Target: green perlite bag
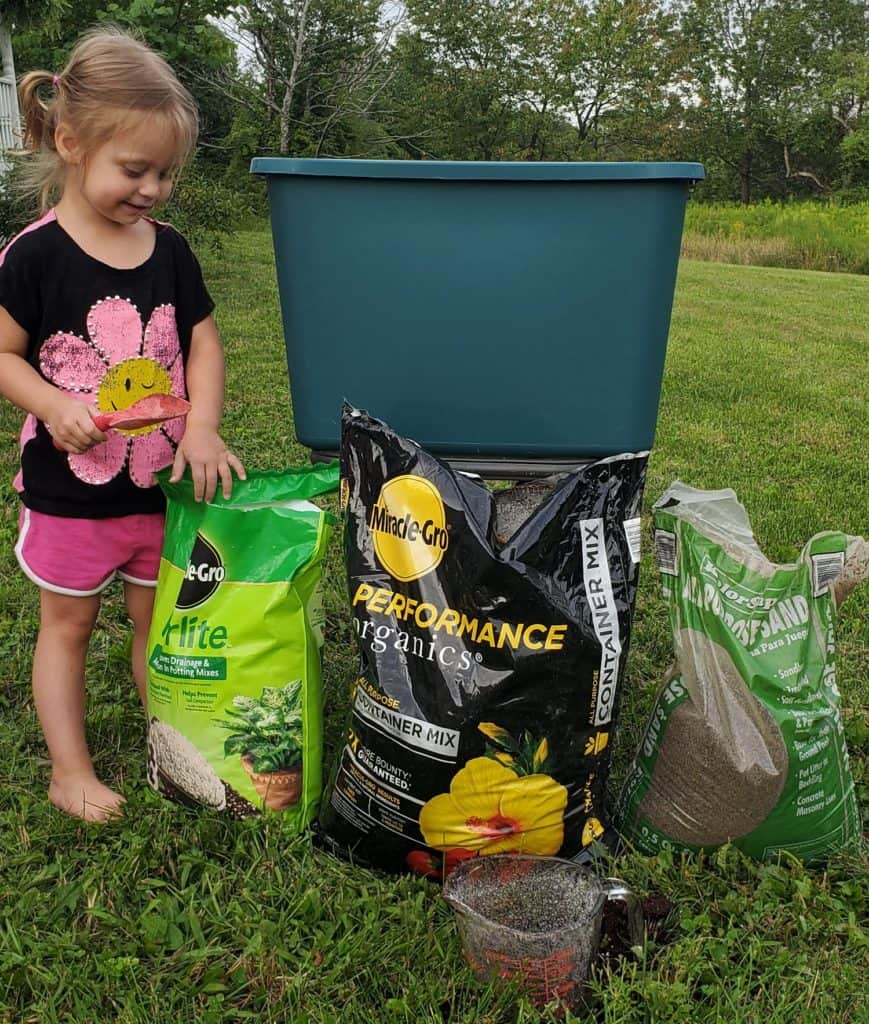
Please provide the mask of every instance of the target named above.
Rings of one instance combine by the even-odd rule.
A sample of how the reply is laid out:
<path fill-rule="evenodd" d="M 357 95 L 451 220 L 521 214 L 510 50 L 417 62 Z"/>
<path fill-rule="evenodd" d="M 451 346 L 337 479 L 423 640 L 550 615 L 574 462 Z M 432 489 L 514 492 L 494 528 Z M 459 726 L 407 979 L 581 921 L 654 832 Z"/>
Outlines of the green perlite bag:
<path fill-rule="evenodd" d="M 170 485 L 167 470 L 158 476 L 168 500 L 165 537 L 148 648 L 148 777 L 153 788 L 174 799 L 241 817 L 266 809 L 285 811 L 300 830 L 316 815 L 321 792 L 322 703 L 320 656 L 323 617 L 320 599 L 321 566 L 333 519 L 309 500 L 338 488 L 338 463 L 273 473 L 250 473 L 246 481 L 236 480 L 230 500 L 218 493 L 211 503 L 195 502 L 190 479 Z"/>
<path fill-rule="evenodd" d="M 866 547 L 864 540 L 829 531 L 811 538 L 794 565 L 771 564 L 757 548 L 746 513 L 731 490 L 699 491 L 676 481 L 654 507 L 655 552 L 669 614 L 677 662 L 660 692 L 617 805 L 619 831 L 644 853 L 654 854 L 663 849 L 711 849 L 728 841 L 758 859 L 786 850 L 808 862 L 823 858 L 856 842 L 859 836 L 859 821 L 836 687 L 834 621 L 837 603 L 865 575 Z"/>

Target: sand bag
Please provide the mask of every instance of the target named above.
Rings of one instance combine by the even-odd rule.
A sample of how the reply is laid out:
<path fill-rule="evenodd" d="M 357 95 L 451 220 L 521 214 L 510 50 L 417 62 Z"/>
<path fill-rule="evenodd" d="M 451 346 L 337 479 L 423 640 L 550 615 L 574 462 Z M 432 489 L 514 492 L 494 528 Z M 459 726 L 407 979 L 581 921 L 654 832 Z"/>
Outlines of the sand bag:
<path fill-rule="evenodd" d="M 676 481 L 654 507 L 655 549 L 673 634 L 676 663 L 657 698 L 646 732 L 618 800 L 617 819 L 622 833 L 646 854 L 674 848 L 713 848 L 729 841 L 752 856 L 766 858 L 786 850 L 808 861 L 824 858 L 857 840 L 859 826 L 854 787 L 848 763 L 835 678 L 834 616 L 837 603 L 866 573 L 866 545 L 863 539 L 830 532 L 813 536 L 794 565 L 774 565 L 759 551 L 746 513 L 732 490 L 700 491 Z"/>
<path fill-rule="evenodd" d="M 321 793 L 322 708 L 320 650 L 322 644 L 321 565 L 333 519 L 309 500 L 337 488 L 339 467 L 336 463 L 276 473 L 250 473 L 246 481 L 236 480 L 229 501 L 218 492 L 211 504 L 195 501 L 190 479 L 170 485 L 167 471 L 158 476 L 168 499 L 166 531 L 148 648 L 148 775 L 151 786 L 171 798 L 241 817 L 266 809 L 285 811 L 293 826 L 303 828 L 315 815 Z"/>
<path fill-rule="evenodd" d="M 589 464 L 535 488 L 520 484 L 513 499 L 501 492 L 496 497 L 480 479 L 458 472 L 366 414 L 344 409 L 341 498 L 346 507 L 345 546 L 351 607 L 361 655 L 361 672 L 353 687 L 351 721 L 319 824 L 327 846 L 373 866 L 440 876 L 461 858 L 510 851 L 571 856 L 612 836 L 606 815 L 605 791 L 638 572 L 639 510 L 646 465 L 646 455 L 622 455 Z"/>

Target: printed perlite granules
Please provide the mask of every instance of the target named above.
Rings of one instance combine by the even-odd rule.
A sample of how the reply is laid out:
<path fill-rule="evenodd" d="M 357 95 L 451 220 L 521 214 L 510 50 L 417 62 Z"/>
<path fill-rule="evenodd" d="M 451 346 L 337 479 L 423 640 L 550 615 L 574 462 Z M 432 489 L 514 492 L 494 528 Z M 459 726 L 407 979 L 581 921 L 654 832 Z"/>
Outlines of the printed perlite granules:
<path fill-rule="evenodd" d="M 342 437 L 342 499 L 346 507 L 345 544 L 350 600 L 361 658 L 361 671 L 354 685 L 349 726 L 320 820 L 320 834 L 329 848 L 375 867 L 440 877 L 461 859 L 504 852 L 573 856 L 614 838 L 605 810 L 606 786 L 638 575 L 638 518 L 646 465 L 645 454 L 624 454 L 590 463 L 540 487 L 495 495 L 481 480 L 458 472 L 372 417 L 345 407 Z"/>
<path fill-rule="evenodd" d="M 173 800 L 190 806 L 203 805 L 225 813 L 232 818 L 243 818 L 260 813 L 259 808 L 241 796 L 227 782 L 222 782 L 202 755 L 180 732 L 154 718 L 149 722 L 147 777 L 151 787 Z"/>
<path fill-rule="evenodd" d="M 172 727 L 153 717 L 150 722 L 148 738 L 149 780 L 154 788 L 159 789 L 162 774 L 168 782 L 191 800 L 223 811 L 226 805 L 226 795 L 224 785 L 199 750 L 184 736 Z"/>
<path fill-rule="evenodd" d="M 168 498 L 166 531 L 148 650 L 149 780 L 162 794 L 185 803 L 201 804 L 237 818 L 268 810 L 284 810 L 291 829 L 303 829 L 315 815 L 321 792 L 322 699 L 320 669 L 322 613 L 319 590 L 322 561 L 331 529 L 331 518 L 309 500 L 337 488 L 339 468 L 334 464 L 275 473 L 250 473 L 247 480 L 236 480 L 230 500 L 218 494 L 210 504 L 195 501 L 190 480 L 169 485 L 166 472 L 159 478 Z"/>
<path fill-rule="evenodd" d="M 747 515 L 731 490 L 699 491 L 676 482 L 654 506 L 655 547 L 677 655 L 675 669 L 659 693 L 644 736 L 620 796 L 616 816 L 621 832 L 644 853 L 676 848 L 713 848 L 729 841 L 753 857 L 766 858 L 785 850 L 807 861 L 820 860 L 859 841 L 859 822 L 836 686 L 834 618 L 837 602 L 866 575 L 865 541 L 829 531 L 811 538 L 793 565 L 769 563 L 757 547 Z"/>

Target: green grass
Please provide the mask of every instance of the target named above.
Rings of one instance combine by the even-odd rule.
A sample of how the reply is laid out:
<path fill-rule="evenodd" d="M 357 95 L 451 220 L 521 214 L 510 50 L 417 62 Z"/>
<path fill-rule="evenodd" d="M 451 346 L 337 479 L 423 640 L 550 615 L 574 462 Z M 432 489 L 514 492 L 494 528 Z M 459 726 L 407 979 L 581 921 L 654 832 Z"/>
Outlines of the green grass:
<path fill-rule="evenodd" d="M 749 206 L 720 203 L 690 203 L 686 214 L 683 255 L 693 258 L 733 263 L 867 274 L 869 270 L 869 202 L 846 205 L 816 202 L 795 202 L 783 204 L 767 201 Z"/>
<path fill-rule="evenodd" d="M 462 960 L 451 916 L 435 888 L 416 878 L 395 879 L 345 864 L 284 833 L 280 816 L 238 823 L 172 806 L 147 790 L 144 774 L 144 722 L 128 672 L 126 628 L 117 592 L 108 596 L 90 657 L 90 739 L 100 773 L 128 794 L 128 814 L 121 824 L 89 828 L 52 810 L 44 799 L 48 764 L 28 691 L 29 659 L 37 625 L 37 593 L 17 571 L 12 551 L 17 519 L 16 500 L 6 488 L 0 513 L 0 1020 L 4 1024 L 234 1024 L 238 1022 L 521 1024 L 543 1019 L 512 992 L 479 987 Z M 867 534 L 867 322 L 869 283 L 862 277 L 684 262 L 679 279 L 656 448 L 652 454 L 644 518 L 646 547 L 613 781 L 621 779 L 671 652 L 663 605 L 649 554 L 648 507 L 674 477 L 705 487 L 733 486 L 749 510 L 761 545 L 775 560 L 791 560 L 814 531 L 832 528 Z M 598 967 L 594 1021 L 616 1024 L 856 1024 L 865 992 L 868 886 L 865 859 L 845 856 L 820 870 L 789 861 L 762 867 L 727 849 L 709 858 L 622 858 L 613 868 L 642 894 L 663 894 L 676 904 L 672 920 L 641 962 L 617 961 Z M 231 367 L 225 433 L 250 467 L 275 468 L 306 459 L 294 442 L 269 237 L 261 231 L 241 235 L 205 262 Z M 839 620 L 839 685 L 865 815 L 867 790 L 868 586 L 844 604 Z M 335 751 L 356 660 L 344 595 L 339 543 L 332 544 L 327 570 L 327 747 Z M 5 406 L 0 413 L 0 477 L 12 478 L 18 415 Z"/>

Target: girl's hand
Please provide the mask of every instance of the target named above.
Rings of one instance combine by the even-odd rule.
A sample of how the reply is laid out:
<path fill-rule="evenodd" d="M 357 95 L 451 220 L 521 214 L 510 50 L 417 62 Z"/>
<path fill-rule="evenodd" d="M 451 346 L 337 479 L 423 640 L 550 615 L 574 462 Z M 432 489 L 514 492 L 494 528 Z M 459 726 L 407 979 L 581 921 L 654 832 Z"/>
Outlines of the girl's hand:
<path fill-rule="evenodd" d="M 232 469 L 240 479 L 246 479 L 246 473 L 240 461 L 227 447 L 215 429 L 190 423 L 188 419 L 186 430 L 177 450 L 170 479 L 173 484 L 182 479 L 186 465 L 190 467 L 194 488 L 194 500 L 210 502 L 214 496 L 219 480 L 222 486 L 223 497 L 228 499 L 232 494 Z"/>
<path fill-rule="evenodd" d="M 107 440 L 107 435 L 97 427 L 93 419 L 95 412 L 87 403 L 60 393 L 49 408 L 47 417 L 44 421 L 46 428 L 58 448 L 71 453 L 81 454 L 98 444 Z"/>

